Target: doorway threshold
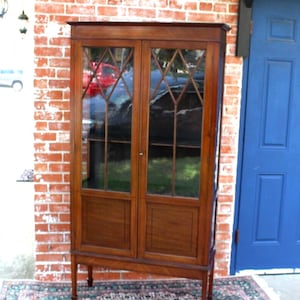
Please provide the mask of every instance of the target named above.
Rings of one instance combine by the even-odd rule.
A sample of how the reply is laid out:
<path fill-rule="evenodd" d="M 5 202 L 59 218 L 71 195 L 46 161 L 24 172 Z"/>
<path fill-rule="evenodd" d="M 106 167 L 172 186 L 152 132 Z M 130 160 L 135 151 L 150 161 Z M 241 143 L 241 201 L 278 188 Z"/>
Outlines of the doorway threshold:
<path fill-rule="evenodd" d="M 276 275 L 285 274 L 300 274 L 300 268 L 277 268 L 279 269 L 273 268 L 275 269 L 270 269 L 250 270 L 252 269 L 246 270 L 242 270 L 236 273 L 235 275 L 273 275 L 278 274 Z"/>

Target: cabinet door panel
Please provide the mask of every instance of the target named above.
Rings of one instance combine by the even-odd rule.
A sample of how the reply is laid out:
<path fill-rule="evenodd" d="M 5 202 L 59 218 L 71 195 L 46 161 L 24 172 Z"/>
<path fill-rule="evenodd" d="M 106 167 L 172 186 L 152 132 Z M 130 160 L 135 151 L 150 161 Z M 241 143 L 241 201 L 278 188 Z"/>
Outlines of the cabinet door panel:
<path fill-rule="evenodd" d="M 127 250 L 130 248 L 130 221 L 131 217 L 130 208 L 130 202 L 125 200 L 116 200 L 94 197 L 83 196 L 82 199 L 82 246 L 86 245 L 90 245 L 107 248 L 113 248 Z"/>
<path fill-rule="evenodd" d="M 136 255 L 137 235 L 136 230 L 137 186 L 134 182 L 137 176 L 137 165 L 133 158 L 137 150 L 136 141 L 133 137 L 137 136 L 136 118 L 134 113 L 136 100 L 138 96 L 134 89 L 138 84 L 139 77 L 135 74 L 136 62 L 139 61 L 140 43 L 127 41 L 108 41 L 95 44 L 89 40 L 80 48 L 81 66 L 81 93 L 80 97 L 81 109 L 81 136 L 80 140 L 81 148 L 81 159 L 80 182 L 81 190 L 77 205 L 78 213 L 81 217 L 76 226 L 80 231 L 77 240 L 78 247 L 83 251 L 134 257 Z"/>
<path fill-rule="evenodd" d="M 185 263 L 198 260 L 200 236 L 197 234 L 200 215 L 200 186 L 202 175 L 202 118 L 205 102 L 206 44 L 190 43 L 152 41 L 143 43 L 144 59 L 148 59 L 148 69 L 143 71 L 143 79 L 147 81 L 148 90 L 144 93 L 143 112 L 143 132 L 148 134 L 143 146 L 146 150 L 144 167 L 141 171 L 144 176 L 144 180 L 141 184 L 141 201 L 140 206 L 142 218 L 140 233 L 140 256 L 147 258 L 181 262 Z"/>
<path fill-rule="evenodd" d="M 197 235 L 198 213 L 198 209 L 194 207 L 173 206 L 151 203 L 147 205 L 147 222 L 146 235 L 147 237 L 145 251 L 154 254 L 167 254 L 177 256 L 196 257 L 197 251 Z"/>

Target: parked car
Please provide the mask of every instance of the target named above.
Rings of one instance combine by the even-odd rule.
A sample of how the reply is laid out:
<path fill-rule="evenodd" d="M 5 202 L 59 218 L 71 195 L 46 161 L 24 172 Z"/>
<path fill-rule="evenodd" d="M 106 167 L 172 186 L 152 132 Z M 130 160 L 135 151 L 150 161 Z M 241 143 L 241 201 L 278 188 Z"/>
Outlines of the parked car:
<path fill-rule="evenodd" d="M 19 69 L 0 69 L 0 86 L 10 87 L 14 89 L 16 91 L 21 91 L 23 87 L 23 71 Z"/>
<path fill-rule="evenodd" d="M 91 62 L 91 70 L 84 70 L 83 75 L 83 88 L 85 93 L 90 96 L 94 96 L 98 94 L 104 94 L 107 88 L 114 84 L 119 76 L 119 69 L 115 66 L 110 64 L 104 63 L 97 64 L 96 62 Z"/>
<path fill-rule="evenodd" d="M 192 143 L 200 143 L 201 134 L 202 106 L 201 97 L 203 97 L 203 89 L 204 77 L 203 73 L 195 73 L 193 77 L 194 83 L 187 76 L 175 74 L 165 76 L 165 80 L 161 80 L 163 74 L 158 70 L 151 71 L 150 110 L 150 117 L 149 132 L 151 140 L 157 142 L 165 141 L 169 138 L 171 143 L 173 138 L 174 124 L 175 114 L 177 121 L 177 141 Z M 90 126 L 90 136 L 104 136 L 104 128 L 106 105 L 108 114 L 108 130 L 110 138 L 125 139 L 130 139 L 131 135 L 131 118 L 132 108 L 133 76 L 132 71 L 127 71 L 119 80 L 116 84 L 107 89 L 105 96 L 98 95 L 85 99 L 83 103 L 83 110 L 84 122 Z M 177 105 L 176 112 L 173 97 L 178 98 L 184 89 L 184 93 L 181 100 Z"/>

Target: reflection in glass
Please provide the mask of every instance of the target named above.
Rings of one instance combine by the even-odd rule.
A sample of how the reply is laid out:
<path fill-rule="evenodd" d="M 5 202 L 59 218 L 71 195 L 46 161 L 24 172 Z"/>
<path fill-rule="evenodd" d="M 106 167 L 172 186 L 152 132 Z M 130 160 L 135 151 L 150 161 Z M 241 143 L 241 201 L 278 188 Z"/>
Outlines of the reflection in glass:
<path fill-rule="evenodd" d="M 172 189 L 172 152 L 170 147 L 157 146 L 150 146 L 148 156 L 148 193 L 164 194 L 168 194 L 169 196 Z"/>
<path fill-rule="evenodd" d="M 131 109 L 128 110 L 132 103 L 133 79 L 133 50 L 130 48 L 113 48 L 101 47 L 97 48 L 87 47 L 83 47 L 82 99 L 82 187 L 89 188 L 117 191 L 130 191 L 131 167 Z"/>
<path fill-rule="evenodd" d="M 152 64 L 149 101 L 149 138 L 148 161 L 148 193 L 178 196 L 198 197 L 199 193 L 201 142 L 203 103 L 204 99 L 203 90 L 204 82 L 205 50 L 167 49 L 154 48 L 152 52 L 151 60 Z"/>

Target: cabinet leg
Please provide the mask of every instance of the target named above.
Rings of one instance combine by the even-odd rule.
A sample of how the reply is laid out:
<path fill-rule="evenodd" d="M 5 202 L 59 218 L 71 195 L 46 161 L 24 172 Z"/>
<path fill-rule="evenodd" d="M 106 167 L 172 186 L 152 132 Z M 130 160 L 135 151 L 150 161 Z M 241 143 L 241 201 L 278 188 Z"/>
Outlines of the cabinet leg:
<path fill-rule="evenodd" d="M 77 275 L 78 267 L 76 259 L 77 258 L 73 255 L 72 254 L 71 261 L 71 272 L 72 290 L 72 300 L 77 300 Z"/>
<path fill-rule="evenodd" d="M 212 262 L 212 268 L 211 270 L 206 272 L 205 276 L 202 277 L 202 289 L 201 300 L 212 300 L 213 298 L 213 289 L 214 271 L 214 265 Z"/>
<path fill-rule="evenodd" d="M 201 292 L 202 290 L 201 296 L 201 300 L 207 300 L 207 285 L 208 277 L 206 272 L 205 276 L 202 276 L 202 287 Z"/>
<path fill-rule="evenodd" d="M 87 282 L 89 287 L 92 287 L 93 285 L 93 267 L 90 265 L 88 265 L 88 277 Z"/>
<path fill-rule="evenodd" d="M 209 283 L 208 294 L 208 298 L 209 300 L 213 299 L 213 292 L 214 276 L 214 264 L 213 262 L 212 268 L 209 274 Z"/>

